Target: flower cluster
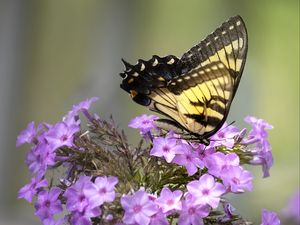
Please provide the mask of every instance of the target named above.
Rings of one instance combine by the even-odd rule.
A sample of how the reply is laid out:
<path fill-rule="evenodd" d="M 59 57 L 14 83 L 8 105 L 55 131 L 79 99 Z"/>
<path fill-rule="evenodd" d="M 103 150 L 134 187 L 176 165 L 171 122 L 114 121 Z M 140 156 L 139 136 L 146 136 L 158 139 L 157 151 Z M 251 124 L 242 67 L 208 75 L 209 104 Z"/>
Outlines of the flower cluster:
<path fill-rule="evenodd" d="M 189 182 L 186 186 L 187 191 L 184 195 L 182 202 L 184 209 L 179 209 L 174 213 L 179 213 L 179 224 L 199 224 L 199 218 L 203 218 L 208 216 L 210 211 L 218 207 L 221 197 L 229 192 L 236 193 L 241 193 L 247 191 L 251 191 L 253 187 L 252 181 L 253 177 L 251 173 L 243 168 L 243 164 L 261 165 L 263 169 L 263 177 L 269 176 L 269 170 L 273 163 L 271 147 L 268 141 L 268 134 L 266 130 L 273 128 L 266 121 L 249 116 L 244 120 L 253 127 L 246 138 L 246 129 L 240 130 L 232 125 L 224 124 L 222 128 L 215 134 L 211 137 L 211 141 L 209 145 L 197 144 L 181 139 L 174 135 L 172 131 L 163 137 L 153 134 L 153 147 L 150 152 L 150 155 L 164 158 L 167 163 L 172 163 L 182 166 L 186 169 L 188 176 L 193 176 L 200 173 L 200 179 Z M 147 132 L 152 131 L 154 134 L 157 129 L 153 121 L 153 117 L 149 115 L 148 120 Z M 144 127 L 141 123 L 137 123 L 138 119 L 143 121 L 147 120 L 146 114 L 134 119 L 135 123 L 141 126 L 134 126 L 143 134 Z M 198 222 L 195 222 L 189 213 L 189 219 L 184 217 L 184 210 L 191 212 L 198 213 L 196 216 Z M 152 130 L 149 125 L 152 121 Z M 229 214 L 228 219 L 232 216 Z"/>
<path fill-rule="evenodd" d="M 143 139 L 137 147 L 130 146 L 123 131 L 119 132 L 113 120 L 107 121 L 101 119 L 96 115 L 92 115 L 89 111 L 90 105 L 98 99 L 92 98 L 75 105 L 58 123 L 51 125 L 46 123 L 42 123 L 36 126 L 33 122 L 29 123 L 26 129 L 20 133 L 17 139 L 17 146 L 27 143 L 32 146 L 26 157 L 26 163 L 32 176 L 31 181 L 20 189 L 18 197 L 34 203 L 36 214 L 45 225 L 59 225 L 65 223 L 80 225 L 113 224 L 144 225 L 164 225 L 177 223 L 181 225 L 212 223 L 227 224 L 232 221 L 242 224 L 248 223 L 239 216 L 234 214 L 234 209 L 230 203 L 225 200 L 225 195 L 229 193 L 241 193 L 252 190 L 253 175 L 244 168 L 244 164 L 262 165 L 264 177 L 269 176 L 269 170 L 273 163 L 271 147 L 268 141 L 268 134 L 266 130 L 273 127 L 263 120 L 248 116 L 245 121 L 253 127 L 248 134 L 245 129 L 241 130 L 231 125 L 226 124 L 215 134 L 210 139 L 210 144 L 206 146 L 197 142 L 183 139 L 172 131 L 165 135 L 155 124 L 156 116 L 143 115 L 132 120 L 128 126 L 139 129 Z M 263 220 L 267 221 L 276 218 L 264 211 Z M 82 115 L 87 121 L 87 125 L 83 128 L 81 119 Z M 57 176 L 52 172 L 57 171 Z"/>

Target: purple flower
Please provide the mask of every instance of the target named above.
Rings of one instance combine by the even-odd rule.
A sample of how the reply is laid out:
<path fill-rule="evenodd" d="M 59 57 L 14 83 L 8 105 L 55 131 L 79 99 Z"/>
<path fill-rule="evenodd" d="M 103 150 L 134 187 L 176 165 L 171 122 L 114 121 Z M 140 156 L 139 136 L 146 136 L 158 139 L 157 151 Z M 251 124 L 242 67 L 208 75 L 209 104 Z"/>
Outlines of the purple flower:
<path fill-rule="evenodd" d="M 273 127 L 273 126 L 269 124 L 265 121 L 263 119 L 259 119 L 255 117 L 251 116 L 248 116 L 244 119 L 247 123 L 251 124 L 253 129 L 250 131 L 249 136 L 252 136 L 262 140 L 266 139 L 268 137 L 268 133 L 267 133 L 266 129 L 272 129 Z"/>
<path fill-rule="evenodd" d="M 252 152 L 253 156 L 253 160 L 250 163 L 254 165 L 262 165 L 263 173 L 263 177 L 267 177 L 271 174 L 269 174 L 269 170 L 273 164 L 273 158 L 271 150 L 271 147 L 268 141 L 268 134 L 267 129 L 271 129 L 274 127 L 265 121 L 261 119 L 256 118 L 252 116 L 247 116 L 245 119 L 246 122 L 252 125 L 252 129 L 249 133 L 249 137 L 243 142 L 247 144 L 251 143 L 255 143 L 256 145 L 256 149 Z"/>
<path fill-rule="evenodd" d="M 84 190 L 86 186 L 90 186 L 92 184 L 91 179 L 90 177 L 86 176 L 81 176 L 73 185 L 67 188 L 64 194 L 64 196 L 66 199 L 66 206 L 68 210 L 72 212 L 75 211 L 82 212 L 89 211 L 87 210 L 93 208 L 94 205 L 91 206 L 90 203 L 88 196 L 84 193 Z"/>
<path fill-rule="evenodd" d="M 49 144 L 46 138 L 46 137 L 48 130 L 53 126 L 48 124 L 47 125 L 44 123 L 40 126 L 44 126 L 44 129 L 46 130 L 44 130 L 38 135 L 37 140 L 37 144 Z"/>
<path fill-rule="evenodd" d="M 31 173 L 39 173 L 43 175 L 44 175 L 46 171 L 48 166 L 51 166 L 55 164 L 55 160 L 56 154 L 54 150 L 47 144 L 41 143 L 43 144 L 39 144 L 32 148 L 32 150 L 27 153 L 26 162 Z"/>
<path fill-rule="evenodd" d="M 173 210 L 181 210 L 181 202 L 180 200 L 182 195 L 182 191 L 178 190 L 177 190 L 173 192 L 168 188 L 163 188 L 161 192 L 159 197 L 155 201 L 157 205 L 161 208 L 163 213 L 165 213 L 169 212 Z"/>
<path fill-rule="evenodd" d="M 137 117 L 133 119 L 129 122 L 128 126 L 134 128 L 139 129 L 141 134 L 144 135 L 149 132 L 153 129 L 156 128 L 154 124 L 154 121 L 158 119 L 160 117 L 153 115 L 147 115 L 143 114 L 143 115 Z"/>
<path fill-rule="evenodd" d="M 74 225 L 92 225 L 91 218 L 96 217 L 100 215 L 101 215 L 101 211 L 98 207 L 91 209 L 89 207 L 85 207 L 81 212 L 76 211 L 72 213 L 71 218 L 71 224 Z"/>
<path fill-rule="evenodd" d="M 210 146 L 206 146 L 202 144 L 201 144 L 196 147 L 196 151 L 198 151 L 199 157 L 202 161 L 205 161 L 205 157 L 206 158 L 212 154 L 215 153 L 215 148 Z"/>
<path fill-rule="evenodd" d="M 32 197 L 37 194 L 38 190 L 44 187 L 48 186 L 48 183 L 46 179 L 41 180 L 42 177 L 39 174 L 37 177 L 33 177 L 30 182 L 31 183 L 27 184 L 19 190 L 18 194 L 18 198 L 23 198 L 29 202 L 31 203 L 32 201 Z"/>
<path fill-rule="evenodd" d="M 298 224 L 300 224 L 300 191 L 298 191 L 294 193 L 289 200 L 287 206 L 283 209 L 283 213 L 285 217 L 294 221 Z"/>
<path fill-rule="evenodd" d="M 192 196 L 188 195 L 187 195 L 185 200 L 182 203 L 182 209 L 180 212 L 179 218 L 178 221 L 178 225 L 203 225 L 202 217 L 203 218 L 208 217 L 210 210 L 208 205 L 202 205 L 196 204 L 195 200 Z"/>
<path fill-rule="evenodd" d="M 187 144 L 181 144 L 181 148 L 180 153 L 176 154 L 176 155 L 172 161 L 174 163 L 184 166 L 187 170 L 189 176 L 191 176 L 195 174 L 198 170 L 198 168 L 202 168 L 204 167 L 204 163 L 200 160 L 198 152 L 193 150 L 191 146 Z"/>
<path fill-rule="evenodd" d="M 150 225 L 169 225 L 169 223 L 167 219 L 165 212 L 164 214 L 160 209 L 157 213 L 152 216 L 151 215 Z"/>
<path fill-rule="evenodd" d="M 244 192 L 245 190 L 252 191 L 253 186 L 252 185 L 252 178 L 253 180 L 252 174 L 248 171 L 244 170 L 240 167 L 236 166 L 230 166 L 224 170 L 224 175 L 222 175 L 223 182 L 226 187 L 229 188 L 230 191 L 236 193 Z"/>
<path fill-rule="evenodd" d="M 27 126 L 25 130 L 21 131 L 18 137 L 17 136 L 16 146 L 18 147 L 24 144 L 25 143 L 33 143 L 36 135 L 38 131 L 38 129 L 35 129 L 34 122 L 30 122 Z"/>
<path fill-rule="evenodd" d="M 195 203 L 203 205 L 207 204 L 211 206 L 212 208 L 216 208 L 218 205 L 222 194 L 225 193 L 225 188 L 221 183 L 215 182 L 213 176 L 206 174 L 202 175 L 199 180 L 189 182 L 187 185 L 188 193 L 190 193 L 195 199 Z"/>
<path fill-rule="evenodd" d="M 70 124 L 75 124 L 79 125 L 80 124 L 80 120 L 78 115 L 80 111 L 89 119 L 91 119 L 92 116 L 90 115 L 88 111 L 92 103 L 96 102 L 98 99 L 98 97 L 91 97 L 93 98 L 86 99 L 86 100 L 81 102 L 76 105 L 73 105 L 72 110 L 68 112 L 68 114 L 63 118 L 63 122 L 64 122 L 69 125 Z"/>
<path fill-rule="evenodd" d="M 61 218 L 57 220 L 56 220 L 52 218 L 48 218 L 42 221 L 43 223 L 43 225 L 62 225 L 65 221 L 66 223 L 66 219 L 65 218 Z"/>
<path fill-rule="evenodd" d="M 35 205 L 36 211 L 35 215 L 37 215 L 42 221 L 47 218 L 51 218 L 56 214 L 63 211 L 62 205 L 60 200 L 58 199 L 61 192 L 61 190 L 59 188 L 55 187 L 48 191 L 41 191 L 38 195 L 37 201 L 36 201 Z"/>
<path fill-rule="evenodd" d="M 245 128 L 243 128 L 239 133 L 239 134 L 235 136 L 235 143 L 241 143 L 245 138 L 247 133 L 247 129 Z"/>
<path fill-rule="evenodd" d="M 89 98 L 75 105 L 73 105 L 72 110 L 72 111 L 77 113 L 82 110 L 89 110 L 89 109 L 92 103 L 93 104 L 95 102 L 99 100 L 99 98 L 97 97 L 93 97 Z"/>
<path fill-rule="evenodd" d="M 62 118 L 62 122 L 64 122 L 67 126 L 71 125 L 75 125 L 74 124 L 78 126 L 80 126 L 81 122 L 78 114 L 76 110 L 76 112 L 70 111 L 69 111 L 67 115 L 66 115 Z"/>
<path fill-rule="evenodd" d="M 255 165 L 261 165 L 262 167 L 263 173 L 263 177 L 269 177 L 270 175 L 269 171 L 273 164 L 273 158 L 272 151 L 264 148 L 262 149 L 257 149 L 254 151 L 252 151 L 253 155 L 253 159 L 250 162 L 250 164 Z"/>
<path fill-rule="evenodd" d="M 90 202 L 92 202 L 94 206 L 99 206 L 103 204 L 105 202 L 112 202 L 115 198 L 115 193 L 114 188 L 115 190 L 115 186 L 118 182 L 117 178 L 112 176 L 108 177 L 104 176 L 105 177 L 97 177 L 94 183 L 89 182 L 87 186 L 84 189 L 84 193 L 90 200 Z"/>
<path fill-rule="evenodd" d="M 178 143 L 178 140 L 175 138 L 167 136 L 168 137 L 158 137 L 154 139 L 153 143 L 153 147 L 150 152 L 150 156 L 151 155 L 159 157 L 164 157 L 167 162 L 170 163 L 174 158 L 176 154 L 180 154 L 180 153 L 184 147 L 183 146 L 181 143 Z"/>
<path fill-rule="evenodd" d="M 67 125 L 67 124 L 63 122 L 60 122 L 51 127 L 46 136 L 46 138 L 49 143 L 53 149 L 56 149 L 60 147 L 65 146 L 71 147 L 73 146 L 73 142 L 74 134 L 80 130 L 79 126 L 75 124 Z"/>
<path fill-rule="evenodd" d="M 204 159 L 206 167 L 208 168 L 208 172 L 213 175 L 219 177 L 221 177 L 223 174 L 224 176 L 224 170 L 230 166 L 239 166 L 239 158 L 235 153 L 231 153 L 226 155 L 220 152 L 216 152 L 208 156 Z"/>
<path fill-rule="evenodd" d="M 234 137 L 240 133 L 239 129 L 232 125 L 229 125 L 225 122 L 220 130 L 210 138 L 211 141 L 209 145 L 215 147 L 223 145 L 227 147 L 228 148 L 232 148 L 235 142 Z"/>
<path fill-rule="evenodd" d="M 151 218 L 154 215 L 158 212 L 158 208 L 153 201 L 150 201 L 147 193 L 143 190 L 139 190 L 131 196 L 129 195 L 123 196 L 121 199 L 121 204 L 125 212 L 123 219 L 123 222 L 127 224 L 131 224 L 146 225 L 150 224 Z"/>
<path fill-rule="evenodd" d="M 262 212 L 262 221 L 261 225 L 280 225 L 280 221 L 276 213 L 274 212 L 269 211 L 265 209 L 263 209 Z"/>
<path fill-rule="evenodd" d="M 222 217 L 220 219 L 221 222 L 226 222 L 230 220 L 234 217 L 234 213 L 232 213 L 236 210 L 235 209 L 229 202 L 225 201 L 223 201 L 222 204 L 225 215 Z"/>

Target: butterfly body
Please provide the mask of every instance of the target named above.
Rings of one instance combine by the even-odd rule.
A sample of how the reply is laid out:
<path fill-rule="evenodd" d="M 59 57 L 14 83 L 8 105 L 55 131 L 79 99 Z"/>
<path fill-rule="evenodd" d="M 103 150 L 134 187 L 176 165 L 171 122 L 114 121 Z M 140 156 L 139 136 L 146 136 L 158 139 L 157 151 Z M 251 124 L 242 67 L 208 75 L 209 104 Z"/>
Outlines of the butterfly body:
<path fill-rule="evenodd" d="M 135 65 L 131 65 L 123 60 L 125 67 L 125 71 L 120 74 L 123 79 L 121 84 L 121 88 L 128 92 L 133 100 L 138 103 L 147 107 L 151 110 L 167 116 L 169 119 L 161 119 L 156 122 L 160 127 L 167 130 L 171 129 L 184 136 L 190 136 L 202 143 L 208 144 L 211 136 L 219 130 L 226 120 L 230 107 L 240 81 L 246 58 L 247 52 L 247 34 L 244 22 L 240 16 L 236 16 L 229 19 L 197 45 L 193 47 L 183 55 L 180 59 L 172 55 L 161 57 L 155 55 L 148 61 L 141 60 Z"/>

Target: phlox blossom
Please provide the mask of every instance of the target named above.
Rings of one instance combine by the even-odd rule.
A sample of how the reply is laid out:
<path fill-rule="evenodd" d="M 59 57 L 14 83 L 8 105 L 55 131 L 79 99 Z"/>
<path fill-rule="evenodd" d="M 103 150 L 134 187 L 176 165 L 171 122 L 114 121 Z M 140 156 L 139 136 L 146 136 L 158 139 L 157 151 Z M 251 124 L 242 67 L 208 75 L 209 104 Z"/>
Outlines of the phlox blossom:
<path fill-rule="evenodd" d="M 178 190 L 176 190 L 173 192 L 168 188 L 163 188 L 161 192 L 159 197 L 155 200 L 156 204 L 161 208 L 163 213 L 165 213 L 169 212 L 173 210 L 181 210 L 181 202 L 180 200 L 182 195 L 182 191 Z"/>
<path fill-rule="evenodd" d="M 212 208 L 216 208 L 218 206 L 220 199 L 221 195 L 225 193 L 225 187 L 220 183 L 215 181 L 213 176 L 212 176 L 208 174 L 205 174 L 201 176 L 199 180 L 192 181 L 187 184 L 188 193 L 194 197 L 195 199 L 196 204 L 200 204 L 203 205 L 207 204 L 211 206 Z"/>
<path fill-rule="evenodd" d="M 182 203 L 182 210 L 179 212 L 178 225 L 203 225 L 203 221 L 202 218 L 204 218 L 208 216 L 210 211 L 210 209 L 208 205 L 197 204 L 194 197 L 188 194 L 185 196 L 185 200 Z"/>
<path fill-rule="evenodd" d="M 150 224 L 151 218 L 154 215 L 158 212 L 158 208 L 156 204 L 153 201 L 149 200 L 148 194 L 143 190 L 138 191 L 132 195 L 126 195 L 121 198 L 121 204 L 125 212 L 123 219 L 124 224 L 131 224 L 146 225 Z"/>
<path fill-rule="evenodd" d="M 274 212 L 269 211 L 265 209 L 263 209 L 262 212 L 262 221 L 261 225 L 280 225 L 280 221 L 276 213 Z"/>

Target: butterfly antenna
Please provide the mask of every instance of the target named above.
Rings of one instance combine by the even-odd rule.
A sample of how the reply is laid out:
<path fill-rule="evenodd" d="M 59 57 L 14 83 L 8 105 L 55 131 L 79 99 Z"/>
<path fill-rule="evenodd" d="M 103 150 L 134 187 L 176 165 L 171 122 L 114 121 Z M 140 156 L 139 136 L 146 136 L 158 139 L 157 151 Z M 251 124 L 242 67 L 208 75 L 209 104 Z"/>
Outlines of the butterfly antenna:
<path fill-rule="evenodd" d="M 232 121 L 232 122 L 228 124 L 228 125 L 221 129 L 220 130 L 220 131 L 226 128 L 227 128 L 235 123 L 237 121 Z"/>
<path fill-rule="evenodd" d="M 121 59 L 123 63 L 125 66 L 125 68 L 126 70 L 131 69 L 132 65 L 126 61 L 122 58 L 123 59 Z"/>

